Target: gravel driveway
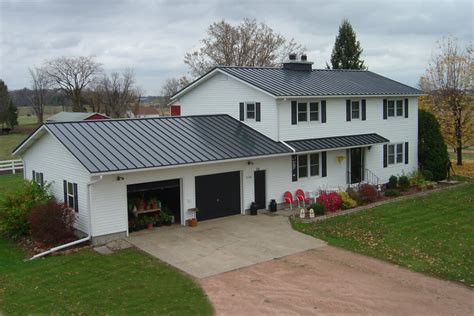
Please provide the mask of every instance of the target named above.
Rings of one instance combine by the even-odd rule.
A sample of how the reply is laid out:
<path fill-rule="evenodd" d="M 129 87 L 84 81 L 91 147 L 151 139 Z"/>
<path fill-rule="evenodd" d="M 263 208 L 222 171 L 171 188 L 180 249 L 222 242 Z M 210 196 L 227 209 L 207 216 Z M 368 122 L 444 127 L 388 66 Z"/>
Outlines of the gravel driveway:
<path fill-rule="evenodd" d="M 214 306 L 218 315 L 273 315 L 277 314 L 294 315 L 324 313 L 345 314 L 349 313 L 368 314 L 376 314 L 473 315 L 474 311 L 474 291 L 461 285 L 416 273 L 392 264 L 375 259 L 332 247 L 326 246 L 320 248 L 261 263 L 248 267 L 199 280 Z"/>

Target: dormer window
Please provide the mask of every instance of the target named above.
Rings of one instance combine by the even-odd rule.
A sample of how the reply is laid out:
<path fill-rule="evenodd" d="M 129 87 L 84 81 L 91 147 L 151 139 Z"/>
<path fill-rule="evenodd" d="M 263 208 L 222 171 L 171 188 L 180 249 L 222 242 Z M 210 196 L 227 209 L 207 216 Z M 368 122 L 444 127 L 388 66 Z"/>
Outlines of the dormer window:
<path fill-rule="evenodd" d="M 298 102 L 298 108 L 297 106 L 298 114 L 297 112 L 298 122 L 310 122 L 319 121 L 319 103 L 317 102 Z"/>

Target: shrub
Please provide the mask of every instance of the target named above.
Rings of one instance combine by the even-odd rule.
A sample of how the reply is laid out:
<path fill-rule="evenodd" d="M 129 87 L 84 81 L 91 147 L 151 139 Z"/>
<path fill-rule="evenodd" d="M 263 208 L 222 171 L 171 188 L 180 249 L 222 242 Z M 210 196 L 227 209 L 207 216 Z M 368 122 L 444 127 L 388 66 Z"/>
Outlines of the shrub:
<path fill-rule="evenodd" d="M 46 203 L 52 199 L 49 189 L 49 185 L 43 187 L 32 181 L 24 181 L 17 190 L 7 195 L 4 199 L 0 201 L 0 233 L 10 238 L 15 239 L 25 236 L 29 234 L 29 226 L 27 218 L 32 209 L 37 206 Z"/>
<path fill-rule="evenodd" d="M 398 178 L 396 176 L 392 175 L 392 177 L 391 175 L 387 184 L 386 183 L 386 188 L 389 189 L 396 189 L 398 185 Z"/>
<path fill-rule="evenodd" d="M 317 197 L 317 202 L 324 205 L 326 210 L 329 212 L 334 212 L 339 209 L 340 209 L 342 202 L 342 200 L 338 193 L 334 192 L 326 193 L 328 192 L 322 192 L 318 198 Z"/>
<path fill-rule="evenodd" d="M 421 171 L 415 171 L 410 174 L 409 173 L 409 178 L 410 186 L 416 186 L 421 183 L 425 181 L 425 179 Z"/>
<path fill-rule="evenodd" d="M 424 179 L 429 180 L 427 181 L 432 181 L 433 179 L 433 173 L 429 170 L 423 170 L 422 174 L 423 174 Z"/>
<path fill-rule="evenodd" d="M 410 186 L 410 182 L 407 176 L 401 176 L 399 179 L 399 186 L 401 190 L 408 190 Z"/>
<path fill-rule="evenodd" d="M 356 201 L 357 205 L 359 205 L 363 204 L 362 199 L 361 199 L 358 191 L 351 187 L 350 186 L 347 190 L 349 197 L 355 201 Z"/>
<path fill-rule="evenodd" d="M 353 199 L 350 196 L 348 192 L 342 192 L 338 194 L 341 196 L 342 203 L 341 208 L 344 210 L 356 207 L 357 206 L 357 202 Z"/>
<path fill-rule="evenodd" d="M 449 157 L 447 151 L 447 147 L 444 141 L 441 133 L 439 124 L 434 115 L 424 110 L 420 110 L 419 115 L 419 124 L 418 159 L 421 170 L 430 170 L 433 176 L 432 180 L 436 180 L 436 181 L 445 179 L 447 174 L 447 165 L 449 161 Z"/>
<path fill-rule="evenodd" d="M 308 210 L 313 208 L 315 215 L 325 215 L 326 211 L 326 208 L 324 204 L 318 203 L 311 203 L 308 208 Z"/>
<path fill-rule="evenodd" d="M 359 193 L 360 200 L 364 203 L 369 203 L 377 201 L 379 194 L 375 186 L 374 186 L 367 184 L 363 184 L 359 186 L 358 194 Z"/>
<path fill-rule="evenodd" d="M 392 188 L 393 189 L 389 189 L 385 190 L 384 195 L 388 197 L 395 197 L 400 196 L 400 194 L 399 190 Z"/>
<path fill-rule="evenodd" d="M 73 226 L 75 219 L 75 214 L 73 210 L 65 206 L 65 205 L 54 200 L 51 200 L 47 203 L 38 205 L 32 209 L 28 217 L 28 222 L 30 226 L 31 235 L 34 240 L 48 246 L 56 245 L 67 242 L 74 239 L 74 230 Z"/>

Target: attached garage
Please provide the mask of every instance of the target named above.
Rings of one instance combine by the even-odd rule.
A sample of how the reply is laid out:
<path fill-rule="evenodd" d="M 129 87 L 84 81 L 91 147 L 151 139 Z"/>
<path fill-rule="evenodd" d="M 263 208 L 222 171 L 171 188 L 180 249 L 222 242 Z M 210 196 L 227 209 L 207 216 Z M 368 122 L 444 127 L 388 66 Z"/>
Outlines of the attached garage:
<path fill-rule="evenodd" d="M 241 213 L 241 171 L 236 171 L 234 172 L 230 172 L 207 175 L 199 176 L 195 177 L 196 206 L 199 210 L 197 217 L 198 220 L 204 220 L 222 217 L 232 215 L 236 215 Z"/>

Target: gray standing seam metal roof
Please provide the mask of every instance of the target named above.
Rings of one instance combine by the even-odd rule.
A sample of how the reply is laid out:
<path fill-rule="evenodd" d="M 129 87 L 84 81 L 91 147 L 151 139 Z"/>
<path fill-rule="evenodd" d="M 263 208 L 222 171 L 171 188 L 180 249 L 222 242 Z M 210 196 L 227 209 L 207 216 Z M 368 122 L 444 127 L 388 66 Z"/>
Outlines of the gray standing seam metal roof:
<path fill-rule="evenodd" d="M 96 173 L 168 166 L 250 157 L 290 153 L 292 152 L 288 147 L 267 137 L 228 115 L 203 115 L 199 116 L 167 117 L 135 119 L 98 120 L 74 122 L 56 122 L 44 123 L 47 129 L 92 173 Z"/>
<path fill-rule="evenodd" d="M 46 121 L 53 121 L 57 122 L 62 121 L 60 122 L 69 121 L 81 121 L 86 119 L 91 116 L 100 113 L 94 112 L 59 112 L 47 118 Z"/>
<path fill-rule="evenodd" d="M 366 95 L 419 95 L 423 93 L 416 89 L 369 71 L 355 70 L 339 70 L 317 69 L 310 71 L 301 71 L 278 68 L 252 67 L 228 67 L 220 66 L 219 69 L 275 96 L 323 96 Z"/>
<path fill-rule="evenodd" d="M 300 152 L 331 149 L 353 147 L 376 144 L 385 143 L 389 142 L 389 140 L 375 133 L 367 134 L 354 135 L 320 138 L 300 140 L 286 141 L 287 144 L 296 150 L 296 152 Z"/>

